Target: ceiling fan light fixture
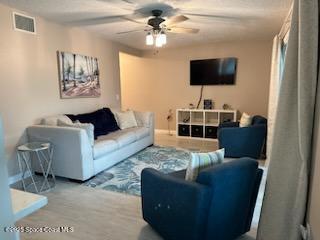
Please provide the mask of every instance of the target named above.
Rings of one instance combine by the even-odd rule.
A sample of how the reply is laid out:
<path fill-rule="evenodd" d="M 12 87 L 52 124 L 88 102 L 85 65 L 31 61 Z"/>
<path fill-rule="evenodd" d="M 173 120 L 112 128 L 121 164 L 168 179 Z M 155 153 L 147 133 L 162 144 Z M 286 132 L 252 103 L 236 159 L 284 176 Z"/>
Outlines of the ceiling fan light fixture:
<path fill-rule="evenodd" d="M 150 46 L 154 44 L 154 39 L 152 34 L 150 33 L 152 32 L 148 32 L 148 34 L 146 36 L 146 45 Z"/>
<path fill-rule="evenodd" d="M 155 46 L 158 47 L 162 47 L 163 43 L 162 41 L 161 34 L 157 34 L 155 40 Z"/>
<path fill-rule="evenodd" d="M 160 40 L 163 46 L 164 45 L 167 43 L 167 37 L 165 32 L 163 31 L 161 31 L 159 35 Z"/>

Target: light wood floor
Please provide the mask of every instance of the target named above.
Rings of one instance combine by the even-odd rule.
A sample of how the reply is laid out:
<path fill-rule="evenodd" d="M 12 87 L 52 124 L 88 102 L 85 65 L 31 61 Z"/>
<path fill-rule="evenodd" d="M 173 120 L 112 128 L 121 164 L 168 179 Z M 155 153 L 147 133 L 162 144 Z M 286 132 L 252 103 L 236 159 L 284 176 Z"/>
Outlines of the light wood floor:
<path fill-rule="evenodd" d="M 81 186 L 78 184 L 59 181 L 58 186 L 52 191 L 46 194 L 49 200 L 48 205 L 34 214 L 18 222 L 19 226 L 41 227 L 46 226 L 50 227 L 61 226 L 73 227 L 75 232 L 69 233 L 50 233 L 22 234 L 21 238 L 27 240 L 31 239 L 60 240 L 74 239 L 81 240 L 120 240 L 124 239 L 155 240 L 162 239 L 142 220 L 141 213 L 140 198 L 138 197 L 97 189 Z"/>
<path fill-rule="evenodd" d="M 21 234 L 21 239 L 26 240 L 65 240 L 69 239 L 86 240 L 156 240 L 161 239 L 143 220 L 141 216 L 141 203 L 139 197 L 85 187 L 79 184 L 60 179 L 55 188 L 50 192 L 45 194 L 49 201 L 48 205 L 17 223 L 18 226 L 41 227 L 50 227 L 65 226 L 74 228 L 74 232 L 70 233 L 49 233 Z M 176 139 L 172 137 L 161 134 L 157 134 L 155 139 L 156 145 L 164 145 L 192 149 L 199 149 L 203 151 L 215 150 L 217 146 L 212 142 L 206 142 Z M 250 239 L 254 239 L 248 236 L 244 236 L 241 240 Z M 254 228 L 250 235 L 255 236 Z"/>
<path fill-rule="evenodd" d="M 178 138 L 174 135 L 170 135 L 162 133 L 158 133 L 156 134 L 155 135 L 155 143 L 156 145 L 165 146 L 169 146 L 188 149 L 190 150 L 206 152 L 210 151 L 214 151 L 218 149 L 218 141 L 198 140 L 183 138 Z"/>

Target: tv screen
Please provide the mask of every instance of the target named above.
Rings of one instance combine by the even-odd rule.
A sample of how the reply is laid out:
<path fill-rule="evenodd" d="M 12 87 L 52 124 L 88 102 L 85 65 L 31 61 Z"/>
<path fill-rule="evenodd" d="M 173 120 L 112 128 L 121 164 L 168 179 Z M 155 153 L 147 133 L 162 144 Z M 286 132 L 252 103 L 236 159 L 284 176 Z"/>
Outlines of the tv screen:
<path fill-rule="evenodd" d="M 236 73 L 237 65 L 237 58 L 222 58 L 220 59 L 194 60 L 190 61 L 190 85 L 231 85 L 235 84 Z"/>

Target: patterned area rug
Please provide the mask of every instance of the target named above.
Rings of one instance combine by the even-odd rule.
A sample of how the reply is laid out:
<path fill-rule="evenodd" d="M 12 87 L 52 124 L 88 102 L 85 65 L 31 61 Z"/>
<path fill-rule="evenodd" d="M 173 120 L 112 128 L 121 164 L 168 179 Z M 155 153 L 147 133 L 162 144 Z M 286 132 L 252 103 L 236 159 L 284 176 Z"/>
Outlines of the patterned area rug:
<path fill-rule="evenodd" d="M 82 184 L 94 188 L 98 188 L 106 190 L 119 192 L 133 195 L 140 196 L 140 189 L 141 191 L 140 181 L 141 171 L 145 168 L 153 168 L 165 173 L 186 169 L 189 161 L 190 155 L 188 150 L 177 149 L 172 147 L 167 147 L 151 146 L 119 163 L 113 167 L 102 172 L 86 182 Z"/>

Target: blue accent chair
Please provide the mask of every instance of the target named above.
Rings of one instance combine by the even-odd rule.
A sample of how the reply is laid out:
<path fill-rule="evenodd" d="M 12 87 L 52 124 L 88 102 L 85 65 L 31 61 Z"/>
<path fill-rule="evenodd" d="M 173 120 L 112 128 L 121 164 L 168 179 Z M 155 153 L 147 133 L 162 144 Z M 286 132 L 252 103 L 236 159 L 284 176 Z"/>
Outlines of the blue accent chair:
<path fill-rule="evenodd" d="M 176 172 L 169 174 L 165 174 L 153 169 L 147 168 L 142 171 L 141 180 L 142 211 L 144 220 L 166 240 L 233 240 L 244 234 L 250 230 L 251 223 L 261 180 L 263 170 L 259 169 L 257 161 L 249 158 L 245 158 L 225 163 L 208 168 L 200 172 L 195 182 L 184 181 L 185 171 Z"/>
<path fill-rule="evenodd" d="M 267 133 L 267 119 L 258 115 L 253 117 L 252 126 L 239 128 L 239 122 L 229 122 L 221 123 L 218 129 L 218 134 L 219 148 L 225 148 L 225 157 L 235 158 L 248 157 L 258 159 L 264 157 L 266 151 L 265 150 L 266 141 Z"/>

